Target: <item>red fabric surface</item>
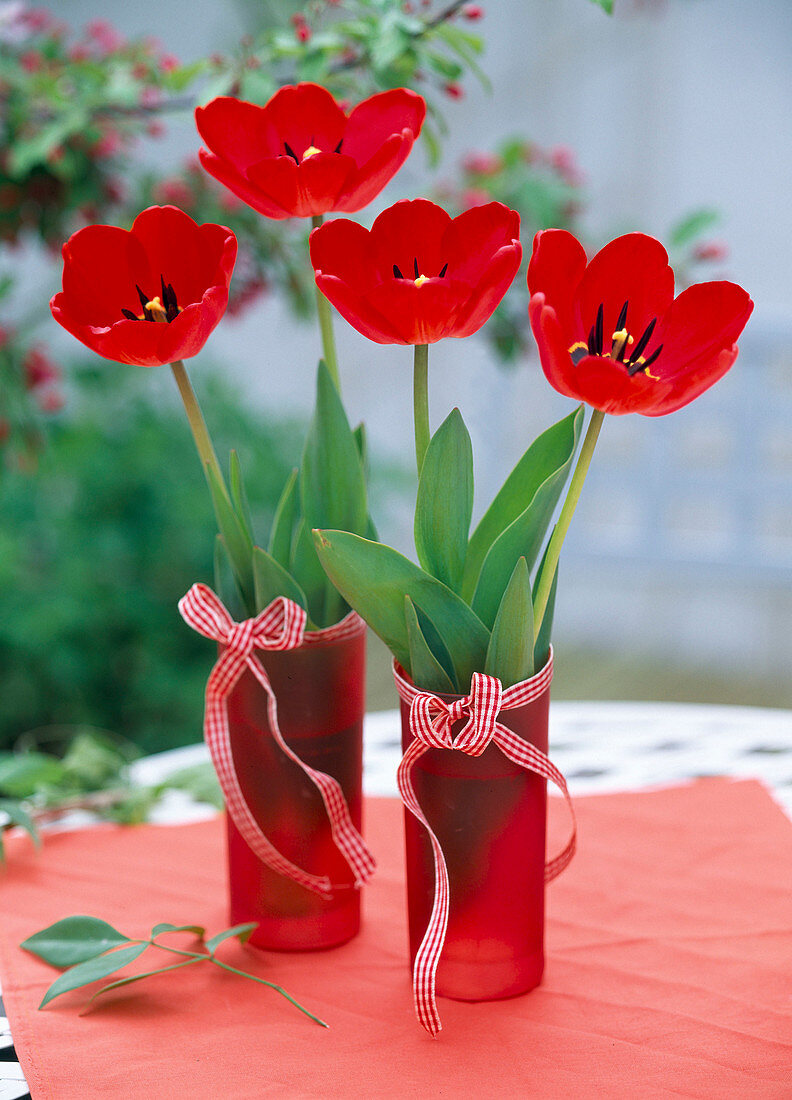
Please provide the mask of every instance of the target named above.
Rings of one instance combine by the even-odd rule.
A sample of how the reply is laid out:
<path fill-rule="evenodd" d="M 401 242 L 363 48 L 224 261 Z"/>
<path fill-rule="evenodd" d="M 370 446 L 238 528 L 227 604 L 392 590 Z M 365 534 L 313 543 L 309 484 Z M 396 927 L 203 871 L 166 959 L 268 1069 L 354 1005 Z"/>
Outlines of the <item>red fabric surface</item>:
<path fill-rule="evenodd" d="M 546 975 L 542 987 L 514 1000 L 475 1005 L 440 1000 L 444 1032 L 434 1041 L 415 1022 L 406 954 L 401 809 L 395 800 L 368 800 L 365 825 L 380 868 L 366 892 L 364 932 L 342 948 L 317 954 L 278 955 L 227 944 L 223 958 L 282 985 L 331 1024 L 329 1031 L 317 1027 L 269 990 L 203 964 L 121 989 L 80 1017 L 85 992 L 70 993 L 39 1013 L 35 1008 L 56 972 L 16 947 L 21 939 L 59 918 L 80 912 L 100 916 L 130 935 L 143 935 L 158 921 L 205 924 L 211 932 L 226 926 L 222 828 L 220 820 L 180 827 L 102 828 L 48 837 L 40 855 L 22 838 L 9 844 L 9 863 L 1 878 L 0 973 L 7 1012 L 34 1098 L 196 1098 L 456 1096 L 469 1087 L 477 1097 L 792 1097 L 792 825 L 759 783 L 706 780 L 687 787 L 577 799 L 580 849 L 569 869 L 549 889 Z M 565 829 L 564 809 L 553 799 L 552 816 Z"/>

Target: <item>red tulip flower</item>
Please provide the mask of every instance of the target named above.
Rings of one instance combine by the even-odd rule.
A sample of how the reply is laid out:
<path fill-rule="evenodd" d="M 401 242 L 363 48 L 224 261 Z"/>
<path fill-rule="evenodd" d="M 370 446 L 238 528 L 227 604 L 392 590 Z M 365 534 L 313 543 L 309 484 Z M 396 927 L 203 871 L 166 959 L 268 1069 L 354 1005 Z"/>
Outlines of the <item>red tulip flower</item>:
<path fill-rule="evenodd" d="M 199 352 L 225 312 L 237 247 L 236 237 L 228 228 L 210 223 L 199 225 L 175 206 L 145 209 L 135 220 L 130 231 L 107 225 L 92 225 L 75 233 L 63 246 L 63 290 L 52 298 L 50 306 L 54 319 L 87 346 L 108 360 L 144 366 L 156 366 L 194 356 Z"/>
<path fill-rule="evenodd" d="M 370 231 L 347 219 L 333 220 L 314 230 L 310 238 L 311 257 L 319 289 L 355 329 L 376 343 L 419 345 L 433 343 L 445 337 L 465 337 L 477 331 L 491 315 L 509 287 L 520 265 L 519 214 L 496 201 L 469 210 L 454 219 L 436 204 L 424 199 L 398 202 L 378 216 Z"/>
<path fill-rule="evenodd" d="M 426 108 L 424 98 L 406 89 L 393 89 L 373 96 L 357 105 L 348 116 L 327 89 L 310 82 L 281 88 L 263 107 L 231 97 L 217 97 L 195 113 L 198 130 L 208 149 L 200 150 L 200 160 L 206 170 L 254 209 L 272 219 L 318 216 L 330 211 L 354 212 L 366 206 L 387 184 L 407 158 L 423 124 Z"/>
<path fill-rule="evenodd" d="M 655 238 L 634 232 L 611 241 L 588 263 L 582 246 L 569 232 L 551 229 L 536 235 L 527 281 L 531 292 L 529 315 L 545 375 L 558 391 L 610 414 L 637 412 L 651 416 L 665 415 L 689 403 L 724 375 L 737 358 L 737 341 L 754 307 L 749 295 L 735 283 L 719 281 L 693 285 L 674 298 L 674 278 L 665 249 Z"/>

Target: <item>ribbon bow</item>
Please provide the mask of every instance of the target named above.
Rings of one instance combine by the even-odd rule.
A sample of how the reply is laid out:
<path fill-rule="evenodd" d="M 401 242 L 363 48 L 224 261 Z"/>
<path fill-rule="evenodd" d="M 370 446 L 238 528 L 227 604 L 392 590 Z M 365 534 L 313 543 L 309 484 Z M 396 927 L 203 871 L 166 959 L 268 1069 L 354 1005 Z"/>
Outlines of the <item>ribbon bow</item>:
<path fill-rule="evenodd" d="M 312 891 L 329 899 L 335 888 L 327 876 L 314 875 L 297 866 L 280 853 L 263 833 L 246 802 L 233 763 L 228 722 L 227 699 L 246 669 L 250 669 L 266 693 L 270 732 L 282 751 L 297 764 L 319 790 L 327 812 L 334 843 L 346 860 L 354 876 L 356 887 L 361 887 L 374 871 L 375 861 L 352 822 L 342 789 L 334 778 L 305 764 L 284 741 L 278 723 L 276 698 L 265 670 L 254 650 L 287 650 L 318 641 L 338 640 L 359 632 L 363 625 L 354 612 L 330 629 L 305 633 L 306 612 L 299 605 L 284 597 L 278 597 L 257 617 L 236 623 L 214 592 L 203 584 L 195 584 L 179 602 L 179 610 L 186 623 L 204 636 L 219 643 L 224 649 L 211 671 L 206 687 L 204 734 L 226 803 L 227 809 L 241 835 L 260 860 L 273 870 L 290 878 Z"/>
<path fill-rule="evenodd" d="M 531 678 L 504 690 L 498 678 L 478 673 L 472 674 L 470 695 L 447 703 L 436 695 L 416 689 L 394 662 L 394 677 L 400 697 L 409 704 L 409 726 L 413 739 L 405 752 L 397 772 L 399 792 L 405 805 L 427 830 L 432 846 L 435 871 L 435 895 L 429 922 L 415 959 L 413 978 L 414 1003 L 419 1022 L 435 1038 L 442 1028 L 435 1000 L 435 977 L 446 936 L 449 908 L 449 878 L 442 847 L 421 809 L 412 784 L 412 766 L 430 747 L 450 749 L 478 757 L 493 741 L 511 762 L 553 781 L 563 793 L 572 817 L 572 833 L 564 849 L 545 865 L 544 882 L 549 882 L 564 870 L 574 855 L 576 840 L 575 815 L 565 780 L 545 754 L 497 721 L 499 712 L 520 707 L 540 697 L 549 686 L 553 672 L 552 649 L 548 661 L 542 670 Z M 466 717 L 468 721 L 454 739 L 451 733 L 453 723 Z"/>

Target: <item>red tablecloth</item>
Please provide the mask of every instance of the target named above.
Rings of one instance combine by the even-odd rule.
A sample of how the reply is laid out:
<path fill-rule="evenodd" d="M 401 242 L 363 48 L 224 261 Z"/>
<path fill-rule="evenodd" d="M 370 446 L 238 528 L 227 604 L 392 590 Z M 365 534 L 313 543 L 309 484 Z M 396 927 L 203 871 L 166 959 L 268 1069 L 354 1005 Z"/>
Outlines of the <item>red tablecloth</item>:
<path fill-rule="evenodd" d="M 112 1096 L 128 1100 L 337 1096 L 343 1098 L 458 1096 L 468 1089 L 475 1097 L 792 1097 L 792 825 L 759 783 L 707 780 L 687 787 L 577 799 L 580 845 L 574 863 L 549 890 L 548 959 L 544 985 L 520 999 L 477 1005 L 439 1001 L 445 1031 L 434 1041 L 415 1022 L 406 957 L 400 806 L 393 800 L 368 801 L 366 830 L 381 866 L 367 892 L 365 928 L 359 939 L 337 950 L 311 955 L 266 955 L 230 943 L 223 958 L 282 985 L 332 1025 L 323 1031 L 267 989 L 204 965 L 123 988 L 83 1016 L 77 1015 L 86 993 L 68 994 L 40 1013 L 35 1008 L 56 972 L 16 947 L 21 939 L 59 918 L 81 912 L 105 918 L 129 935 L 144 935 L 158 921 L 205 924 L 211 932 L 226 926 L 221 821 L 178 827 L 101 828 L 51 836 L 37 855 L 23 838 L 9 844 L 8 866 L 0 878 L 0 972 L 5 1003 L 34 1100 Z M 564 810 L 553 802 L 560 830 Z"/>

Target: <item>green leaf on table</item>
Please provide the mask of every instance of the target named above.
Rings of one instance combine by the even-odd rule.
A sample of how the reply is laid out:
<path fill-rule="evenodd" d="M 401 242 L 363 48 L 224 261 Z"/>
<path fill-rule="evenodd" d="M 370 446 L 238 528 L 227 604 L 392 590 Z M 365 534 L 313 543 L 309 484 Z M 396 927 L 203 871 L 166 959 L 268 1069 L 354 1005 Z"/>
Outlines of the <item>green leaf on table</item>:
<path fill-rule="evenodd" d="M 238 587 L 246 606 L 252 608 L 254 600 L 254 590 L 251 559 L 253 545 L 244 528 L 218 476 L 211 466 L 207 464 L 206 473 L 210 488 L 218 528 L 223 539 Z"/>
<path fill-rule="evenodd" d="M 414 683 L 421 690 L 446 693 L 454 693 L 455 686 L 448 674 L 433 653 L 423 633 L 415 606 L 409 596 L 405 596 L 405 614 L 410 660 L 410 673 Z"/>
<path fill-rule="evenodd" d="M 255 600 L 256 612 L 262 612 L 276 597 L 283 596 L 307 609 L 306 596 L 301 587 L 287 571 L 272 557 L 260 547 L 254 547 L 252 554 Z"/>
<path fill-rule="evenodd" d="M 55 998 L 65 993 L 95 982 L 121 969 L 136 959 L 150 946 L 146 941 L 119 948 L 77 964 L 62 973 L 48 989 L 39 1007 L 43 1008 Z"/>
<path fill-rule="evenodd" d="M 54 756 L 33 751 L 0 754 L 0 793 L 14 799 L 22 799 L 30 797 L 43 786 L 53 786 L 61 783 L 64 777 L 63 764 Z"/>
<path fill-rule="evenodd" d="M 205 945 L 211 956 L 214 955 L 217 948 L 222 942 L 234 937 L 238 939 L 241 943 L 245 943 L 249 939 L 251 934 L 258 926 L 258 922 L 248 922 L 239 924 L 218 933 L 206 940 Z"/>
<path fill-rule="evenodd" d="M 558 581 L 558 566 L 557 564 L 542 622 L 536 634 L 534 646 L 534 668 L 539 671 L 547 661 L 549 654 Z M 533 589 L 534 597 L 537 592 L 546 562 L 547 549 L 535 577 Z"/>
<path fill-rule="evenodd" d="M 433 435 L 427 448 L 420 475 L 415 510 L 414 535 L 417 555 L 423 569 L 458 593 L 462 581 L 473 505 L 473 457 L 470 437 L 458 408 L 454 409 Z"/>
<path fill-rule="evenodd" d="M 542 507 L 535 510 L 534 519 L 538 525 L 544 518 L 546 527 L 561 492 L 582 431 L 585 411 L 582 406 L 541 434 L 528 448 L 497 494 L 471 536 L 467 553 L 462 591 L 463 598 L 471 602 L 477 586 L 484 561 L 497 538 L 536 500 L 541 489 Z M 519 554 L 515 554 L 503 583 L 502 592 Z"/>
<path fill-rule="evenodd" d="M 430 619 L 449 653 L 453 665 L 455 682 L 463 689 L 469 685 L 472 673 L 483 668 L 490 633 L 466 603 L 449 588 L 388 546 L 367 540 L 347 532 L 323 530 L 314 532 L 318 552 L 325 570 L 335 586 L 385 643 L 403 666 L 410 672 L 410 654 L 403 600 L 407 595 Z"/>
<path fill-rule="evenodd" d="M 295 525 L 297 520 L 299 504 L 298 469 L 294 468 L 288 478 L 280 497 L 276 509 L 267 549 L 272 558 L 285 568 L 289 567 Z"/>
<path fill-rule="evenodd" d="M 171 965 L 125 977 L 112 982 L 96 991 L 89 999 L 89 1004 L 103 994 L 152 976 L 177 970 L 205 961 L 207 956 L 200 955 Z"/>
<path fill-rule="evenodd" d="M 90 916 L 76 915 L 59 921 L 26 939 L 20 946 L 51 965 L 58 967 L 69 967 L 96 957 L 111 949 L 132 941 L 105 921 Z"/>
<path fill-rule="evenodd" d="M 41 848 L 41 838 L 34 822 L 27 809 L 18 801 L 7 799 L 0 799 L 0 819 L 5 815 L 8 819 L 8 824 L 22 828 L 32 839 L 37 848 Z M 0 861 L 4 860 L 4 850 L 2 842 L 2 834 L 3 824 L 0 820 Z"/>
<path fill-rule="evenodd" d="M 232 449 L 229 456 L 229 484 L 231 500 L 237 515 L 240 524 L 247 538 L 252 544 L 255 540 L 253 532 L 251 515 L 242 477 L 240 463 L 237 451 Z"/>
<path fill-rule="evenodd" d="M 485 673 L 497 677 L 505 689 L 533 675 L 534 667 L 533 657 L 534 651 L 532 597 L 530 576 L 525 557 L 520 556 L 502 598 L 494 623 L 484 668 Z"/>
<path fill-rule="evenodd" d="M 177 926 L 167 922 L 162 922 L 154 926 L 151 931 L 151 939 L 155 938 L 159 935 L 164 933 L 185 932 L 191 932 L 197 937 L 201 939 L 205 936 L 205 928 L 197 925 L 187 925 Z"/>

